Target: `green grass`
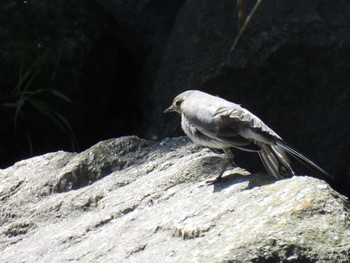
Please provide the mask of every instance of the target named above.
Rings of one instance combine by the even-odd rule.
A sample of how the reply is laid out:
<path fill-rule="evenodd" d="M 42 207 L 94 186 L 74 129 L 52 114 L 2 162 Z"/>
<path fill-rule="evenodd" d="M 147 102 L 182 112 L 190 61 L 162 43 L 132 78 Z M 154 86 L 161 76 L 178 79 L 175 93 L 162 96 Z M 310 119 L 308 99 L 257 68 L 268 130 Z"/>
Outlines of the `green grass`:
<path fill-rule="evenodd" d="M 14 109 L 14 119 L 15 131 L 17 131 L 18 124 L 21 120 L 23 122 L 29 148 L 30 155 L 33 155 L 33 145 L 29 122 L 30 114 L 27 114 L 29 107 L 33 109 L 43 117 L 48 119 L 52 122 L 67 135 L 70 141 L 71 147 L 74 151 L 78 149 L 78 141 L 71 125 L 67 119 L 57 109 L 57 105 L 62 107 L 62 104 L 73 104 L 70 98 L 57 89 L 49 87 L 45 88 L 39 88 L 34 85 L 34 81 L 41 78 L 41 74 L 44 68 L 48 66 L 48 61 L 49 57 L 54 55 L 57 62 L 50 77 L 50 81 L 55 77 L 58 64 L 61 57 L 62 48 L 58 47 L 54 47 L 39 55 L 33 62 L 26 65 L 25 61 L 26 55 L 22 55 L 17 83 L 13 89 L 11 96 L 14 100 L 11 102 L 1 104 L 5 107 L 12 108 Z"/>

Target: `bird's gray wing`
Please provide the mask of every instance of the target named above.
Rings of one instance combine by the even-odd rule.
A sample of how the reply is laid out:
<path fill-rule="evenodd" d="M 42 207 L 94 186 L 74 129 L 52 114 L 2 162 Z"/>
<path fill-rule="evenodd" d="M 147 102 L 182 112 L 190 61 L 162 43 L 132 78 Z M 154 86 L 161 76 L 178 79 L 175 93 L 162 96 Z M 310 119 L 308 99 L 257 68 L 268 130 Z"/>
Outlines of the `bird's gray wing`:
<path fill-rule="evenodd" d="M 261 130 L 266 127 L 268 128 L 265 130 L 270 130 L 265 124 L 256 117 L 245 110 L 241 108 L 225 107 L 219 107 L 215 112 L 212 117 L 213 119 L 217 118 L 215 131 L 211 131 L 211 136 L 214 136 L 220 140 L 234 147 L 247 151 L 252 151 L 254 152 L 262 150 L 259 146 L 255 144 L 253 140 L 242 135 L 242 131 L 246 130 L 247 128 L 251 128 Z"/>
<path fill-rule="evenodd" d="M 262 121 L 256 116 L 243 108 L 239 107 L 219 107 L 213 115 L 213 118 L 220 118 L 221 120 L 223 129 L 218 133 L 226 136 L 229 131 L 226 127 L 234 127 L 237 132 L 241 134 L 246 130 L 250 130 L 269 140 L 274 137 L 280 139 L 280 137 Z"/>
<path fill-rule="evenodd" d="M 228 122 L 226 126 L 222 121 L 218 122 L 212 118 L 213 114 L 208 111 L 204 110 L 200 111 L 196 111 L 188 111 L 185 113 L 183 113 L 183 119 L 187 124 L 184 128 L 188 127 L 192 127 L 190 132 L 194 136 L 203 141 L 208 140 L 216 141 L 227 148 L 234 147 L 247 151 L 251 151 L 255 152 L 261 149 L 250 140 L 245 138 L 239 134 L 236 125 Z M 224 124 L 225 126 L 221 125 Z M 207 137 L 207 139 L 204 138 Z"/>
<path fill-rule="evenodd" d="M 261 148 L 252 141 L 252 140 L 245 138 L 237 132 L 237 127 L 231 123 L 229 124 L 231 125 L 220 125 L 216 131 L 215 136 L 218 139 L 233 147 L 246 151 L 255 152 L 260 151 Z M 226 122 L 220 122 L 223 124 Z"/>

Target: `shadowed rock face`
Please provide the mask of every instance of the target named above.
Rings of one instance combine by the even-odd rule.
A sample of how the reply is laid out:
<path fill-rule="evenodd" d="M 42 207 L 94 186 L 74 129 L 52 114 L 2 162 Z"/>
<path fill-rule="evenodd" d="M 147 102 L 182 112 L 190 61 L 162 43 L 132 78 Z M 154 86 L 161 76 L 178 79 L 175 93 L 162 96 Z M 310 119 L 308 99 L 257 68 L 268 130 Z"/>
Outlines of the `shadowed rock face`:
<path fill-rule="evenodd" d="M 228 173 L 222 182 L 215 185 L 207 185 L 206 181 L 217 176 L 224 161 L 222 156 L 203 148 L 197 148 L 185 138 L 167 139 L 160 142 L 143 140 L 136 137 L 124 137 L 101 142 L 81 153 L 56 152 L 22 161 L 7 169 L 0 171 L 0 262 L 7 262 L 160 262 L 241 262 L 245 261 L 260 262 L 348 262 L 350 253 L 349 208 L 348 200 L 333 190 L 325 182 L 305 176 L 276 181 L 272 178 L 262 174 L 245 175 Z"/>

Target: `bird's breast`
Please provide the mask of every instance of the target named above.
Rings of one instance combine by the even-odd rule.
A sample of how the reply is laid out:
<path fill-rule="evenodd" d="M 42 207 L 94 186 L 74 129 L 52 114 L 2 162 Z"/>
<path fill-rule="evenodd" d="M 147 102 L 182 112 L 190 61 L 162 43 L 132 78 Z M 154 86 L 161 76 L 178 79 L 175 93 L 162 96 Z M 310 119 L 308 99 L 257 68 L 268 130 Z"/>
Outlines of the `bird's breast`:
<path fill-rule="evenodd" d="M 207 127 L 211 129 L 215 126 L 215 121 L 213 118 L 213 116 L 217 109 L 214 105 L 201 103 L 197 103 L 197 104 L 194 103 L 189 105 L 184 109 L 183 114 L 189 121 L 192 125 L 203 128 Z"/>

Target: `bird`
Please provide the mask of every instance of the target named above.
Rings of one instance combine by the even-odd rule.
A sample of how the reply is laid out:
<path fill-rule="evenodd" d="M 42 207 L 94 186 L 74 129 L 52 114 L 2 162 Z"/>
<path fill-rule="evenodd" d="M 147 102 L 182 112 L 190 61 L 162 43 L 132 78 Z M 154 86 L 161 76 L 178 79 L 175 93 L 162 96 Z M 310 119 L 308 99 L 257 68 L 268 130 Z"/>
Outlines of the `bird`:
<path fill-rule="evenodd" d="M 296 175 L 290 156 L 312 171 L 314 176 L 326 180 L 331 180 L 333 177 L 299 151 L 287 143 L 275 132 L 269 127 L 259 118 L 249 111 L 238 104 L 231 102 L 219 97 L 197 90 L 187 90 L 176 96 L 170 107 L 165 110 L 164 113 L 175 112 L 181 114 L 181 126 L 184 132 L 195 144 L 214 149 L 221 149 L 225 153 L 227 162 L 222 172 L 213 182 L 220 181 L 225 170 L 229 164 L 237 167 L 234 161 L 234 156 L 232 152 L 232 147 L 245 151 L 258 153 L 261 160 L 268 174 L 278 179 L 289 177 Z"/>

